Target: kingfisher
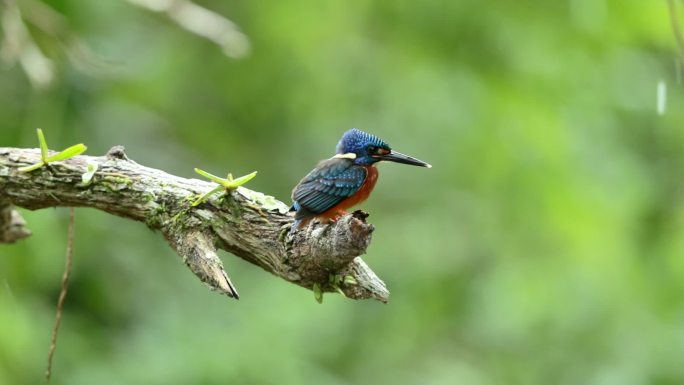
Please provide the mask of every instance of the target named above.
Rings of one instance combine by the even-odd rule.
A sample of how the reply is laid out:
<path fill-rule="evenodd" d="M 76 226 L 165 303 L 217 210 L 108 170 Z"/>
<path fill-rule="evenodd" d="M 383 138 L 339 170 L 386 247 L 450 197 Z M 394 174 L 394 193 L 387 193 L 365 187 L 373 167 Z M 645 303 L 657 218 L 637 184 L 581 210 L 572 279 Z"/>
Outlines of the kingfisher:
<path fill-rule="evenodd" d="M 294 223 L 292 229 L 297 230 L 312 219 L 317 218 L 326 223 L 333 222 L 345 214 L 347 209 L 366 200 L 374 188 L 378 178 L 378 171 L 374 164 L 380 161 L 388 161 L 423 167 L 431 168 L 431 165 L 413 157 L 392 150 L 388 143 L 374 135 L 352 128 L 344 133 L 337 145 L 335 154 L 332 158 L 323 160 L 296 185 L 292 192 L 293 205 L 291 210 L 296 211 Z"/>

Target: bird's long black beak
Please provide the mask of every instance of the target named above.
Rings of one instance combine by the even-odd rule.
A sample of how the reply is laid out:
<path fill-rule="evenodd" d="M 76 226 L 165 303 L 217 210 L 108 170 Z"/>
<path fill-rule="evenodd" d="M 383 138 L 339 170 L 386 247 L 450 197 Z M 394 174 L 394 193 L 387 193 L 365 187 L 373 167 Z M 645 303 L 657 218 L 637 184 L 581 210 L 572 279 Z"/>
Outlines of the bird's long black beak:
<path fill-rule="evenodd" d="M 388 161 L 424 167 L 430 168 L 433 167 L 429 164 L 413 157 L 392 150 L 389 154 L 381 155 L 376 156 L 378 159 Z"/>

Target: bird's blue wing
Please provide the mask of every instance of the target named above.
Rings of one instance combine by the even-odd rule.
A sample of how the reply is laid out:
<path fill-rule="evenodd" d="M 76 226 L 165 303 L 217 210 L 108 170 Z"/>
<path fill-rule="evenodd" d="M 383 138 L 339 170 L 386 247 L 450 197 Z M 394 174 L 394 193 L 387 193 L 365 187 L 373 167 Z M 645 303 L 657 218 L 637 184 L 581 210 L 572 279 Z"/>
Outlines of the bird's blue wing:
<path fill-rule="evenodd" d="M 352 160 L 344 158 L 332 158 L 322 161 L 319 165 L 300 181 L 293 191 L 292 198 L 295 202 L 297 209 L 296 219 L 303 219 L 320 214 L 332 208 L 344 200 L 352 196 L 362 187 L 367 175 L 365 168 L 354 164 Z"/>

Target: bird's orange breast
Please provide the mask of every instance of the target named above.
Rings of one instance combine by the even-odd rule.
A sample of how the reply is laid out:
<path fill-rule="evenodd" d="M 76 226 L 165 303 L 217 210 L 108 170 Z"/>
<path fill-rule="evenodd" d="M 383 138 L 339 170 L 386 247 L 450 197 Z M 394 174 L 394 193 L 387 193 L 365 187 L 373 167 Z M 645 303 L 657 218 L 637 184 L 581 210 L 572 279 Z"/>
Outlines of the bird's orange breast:
<path fill-rule="evenodd" d="M 319 215 L 320 217 L 333 218 L 337 216 L 339 211 L 343 211 L 365 201 L 369 196 L 374 188 L 378 178 L 378 171 L 376 167 L 372 165 L 368 166 L 365 166 L 367 173 L 365 181 L 359 190 L 354 194 L 348 198 L 342 201 L 337 205 Z"/>

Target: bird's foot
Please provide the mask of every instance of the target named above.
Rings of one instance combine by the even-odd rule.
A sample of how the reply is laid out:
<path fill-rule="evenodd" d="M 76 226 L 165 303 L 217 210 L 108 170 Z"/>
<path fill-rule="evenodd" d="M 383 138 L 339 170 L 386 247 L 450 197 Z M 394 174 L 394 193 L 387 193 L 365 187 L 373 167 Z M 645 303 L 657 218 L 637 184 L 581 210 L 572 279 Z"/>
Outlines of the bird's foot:
<path fill-rule="evenodd" d="M 334 224 L 340 219 L 344 216 L 347 215 L 347 211 L 340 210 L 336 212 L 331 216 L 323 216 L 319 217 L 319 222 L 322 224 L 329 225 Z"/>
<path fill-rule="evenodd" d="M 342 210 L 338 210 L 333 217 L 330 218 L 330 222 L 333 223 L 335 223 L 344 216 L 348 214 L 346 211 Z"/>

